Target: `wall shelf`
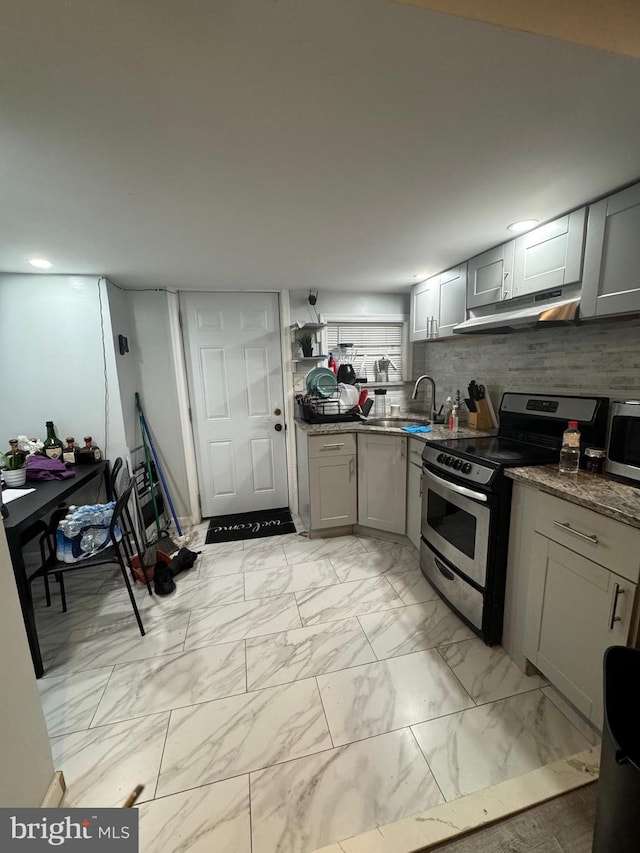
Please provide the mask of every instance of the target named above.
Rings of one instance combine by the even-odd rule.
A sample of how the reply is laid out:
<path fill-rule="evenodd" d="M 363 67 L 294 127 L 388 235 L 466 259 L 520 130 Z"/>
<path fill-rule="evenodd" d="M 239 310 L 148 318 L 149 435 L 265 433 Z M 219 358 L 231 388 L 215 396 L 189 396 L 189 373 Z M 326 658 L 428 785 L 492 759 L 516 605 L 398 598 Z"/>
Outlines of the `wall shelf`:
<path fill-rule="evenodd" d="M 307 357 L 300 357 L 292 360 L 295 362 L 307 362 L 324 360 L 328 359 L 329 356 L 325 354 L 320 354 L 318 355 L 314 355 Z"/>

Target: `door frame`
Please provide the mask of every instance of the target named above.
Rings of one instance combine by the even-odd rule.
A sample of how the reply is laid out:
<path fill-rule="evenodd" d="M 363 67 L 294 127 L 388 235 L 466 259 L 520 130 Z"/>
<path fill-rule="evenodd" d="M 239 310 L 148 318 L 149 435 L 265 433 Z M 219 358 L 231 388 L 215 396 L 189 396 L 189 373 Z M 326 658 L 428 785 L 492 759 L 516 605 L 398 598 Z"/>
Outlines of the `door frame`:
<path fill-rule="evenodd" d="M 180 294 L 195 293 L 206 294 L 231 293 L 275 293 L 278 298 L 278 317 L 280 328 L 280 339 L 282 368 L 281 375 L 283 391 L 285 423 L 286 427 L 285 450 L 289 504 L 292 511 L 297 513 L 296 461 L 293 398 L 293 369 L 291 347 L 289 338 L 290 314 L 289 291 L 238 291 L 232 290 L 194 291 L 186 289 L 169 293 L 169 321 L 172 347 L 176 366 L 176 379 L 178 390 L 179 413 L 185 454 L 185 471 L 188 485 L 192 524 L 199 524 L 202 520 L 194 434 L 192 421 L 190 415 L 192 405 L 190 397 L 187 376 L 186 351 L 180 299 Z"/>

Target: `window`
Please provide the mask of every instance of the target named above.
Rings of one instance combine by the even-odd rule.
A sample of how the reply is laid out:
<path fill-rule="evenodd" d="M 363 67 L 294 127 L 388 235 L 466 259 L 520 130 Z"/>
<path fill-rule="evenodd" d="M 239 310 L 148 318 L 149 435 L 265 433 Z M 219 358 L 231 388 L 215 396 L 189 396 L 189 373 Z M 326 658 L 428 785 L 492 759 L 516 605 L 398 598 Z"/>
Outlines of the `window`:
<path fill-rule="evenodd" d="M 390 363 L 388 369 L 388 381 L 384 384 L 401 383 L 409 372 L 406 354 L 408 349 L 407 342 L 407 323 L 401 319 L 367 322 L 333 320 L 328 318 L 323 318 L 327 324 L 324 333 L 324 343 L 326 353 L 337 349 L 340 343 L 350 343 L 354 345 L 346 351 L 346 357 L 342 360 L 348 360 L 353 366 L 358 377 L 366 376 L 369 383 L 377 382 L 376 362 L 386 358 Z"/>

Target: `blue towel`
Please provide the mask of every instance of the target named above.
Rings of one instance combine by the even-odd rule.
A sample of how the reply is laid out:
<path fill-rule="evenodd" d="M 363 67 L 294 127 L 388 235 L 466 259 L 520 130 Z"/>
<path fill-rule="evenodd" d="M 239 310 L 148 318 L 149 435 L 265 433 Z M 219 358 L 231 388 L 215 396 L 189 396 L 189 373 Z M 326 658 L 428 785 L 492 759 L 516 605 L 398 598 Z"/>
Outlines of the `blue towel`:
<path fill-rule="evenodd" d="M 406 426 L 401 428 L 402 430 L 413 434 L 420 433 L 426 433 L 432 431 L 430 426 L 421 425 L 417 424 L 418 425 Z"/>

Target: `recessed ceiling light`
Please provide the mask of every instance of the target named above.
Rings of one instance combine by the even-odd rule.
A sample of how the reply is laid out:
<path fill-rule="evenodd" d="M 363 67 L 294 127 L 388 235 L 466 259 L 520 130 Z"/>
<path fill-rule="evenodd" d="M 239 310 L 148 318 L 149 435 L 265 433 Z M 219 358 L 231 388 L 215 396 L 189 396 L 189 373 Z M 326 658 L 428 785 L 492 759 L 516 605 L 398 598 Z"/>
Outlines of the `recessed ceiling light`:
<path fill-rule="evenodd" d="M 28 263 L 34 267 L 41 269 L 49 269 L 54 265 L 49 260 L 41 258 L 34 258 L 32 259 L 28 259 Z"/>
<path fill-rule="evenodd" d="M 531 229 L 536 226 L 540 221 L 536 219 L 527 219 L 525 220 L 517 221 L 507 226 L 507 230 L 511 231 L 515 233 L 522 233 Z"/>

